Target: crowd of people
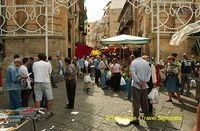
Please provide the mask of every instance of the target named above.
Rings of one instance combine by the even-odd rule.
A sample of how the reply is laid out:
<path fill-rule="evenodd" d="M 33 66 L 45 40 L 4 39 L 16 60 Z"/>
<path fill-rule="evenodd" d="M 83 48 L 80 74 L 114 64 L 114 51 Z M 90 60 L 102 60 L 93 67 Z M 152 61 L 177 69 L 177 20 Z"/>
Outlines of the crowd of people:
<path fill-rule="evenodd" d="M 53 116 L 52 107 L 53 93 L 52 88 L 57 88 L 57 87 L 52 76 L 52 66 L 51 62 L 52 58 L 50 55 L 47 59 L 47 56 L 44 54 L 39 52 L 38 57 L 35 61 L 33 57 L 29 58 L 25 57 L 21 59 L 19 55 L 15 55 L 14 58 L 13 62 L 9 65 L 6 72 L 5 85 L 5 90 L 8 92 L 9 96 L 9 101 L 10 109 L 14 110 L 23 107 L 29 107 L 29 98 L 31 94 L 32 94 L 36 109 L 37 108 L 45 107 L 47 110 L 47 118 Z M 62 75 L 64 75 L 64 67 L 62 68 L 60 67 L 64 64 L 60 61 L 60 57 L 58 57 L 58 71 L 63 70 Z"/>
<path fill-rule="evenodd" d="M 91 72 L 84 71 L 85 68 L 94 68 L 95 83 L 104 90 L 109 89 L 113 89 L 114 93 L 124 89 L 120 82 L 122 77 L 127 79 L 126 84 L 129 85 L 127 91 L 127 99 L 132 100 L 133 106 L 133 116 L 138 118 L 141 112 L 148 116 L 153 114 L 153 105 L 148 98 L 148 94 L 152 91 L 153 87 L 158 89 L 162 87 L 168 92 L 169 99 L 166 100 L 166 102 L 172 102 L 174 98 L 178 100 L 183 104 L 181 97 L 181 95 L 185 95 L 189 97 L 192 94 L 190 90 L 191 86 L 190 81 L 195 77 L 199 77 L 199 63 L 193 59 L 193 56 L 190 57 L 184 53 L 178 60 L 178 53 L 173 53 L 167 57 L 165 61 L 161 60 L 156 64 L 154 60 L 150 57 L 146 55 L 141 55 L 139 50 L 135 50 L 128 60 L 128 61 L 121 60 L 117 58 L 111 59 L 105 56 L 101 56 L 91 57 L 87 56 L 85 60 L 85 57 L 76 59 L 76 65 L 78 70 L 77 73 L 81 76 L 85 73 L 93 73 Z M 138 119 L 130 123 L 136 124 L 140 124 Z M 123 75 L 127 73 L 129 75 Z"/>
<path fill-rule="evenodd" d="M 126 61 L 116 58 L 111 59 L 105 56 L 106 55 L 90 57 L 92 56 L 84 56 L 80 58 L 75 57 L 62 59 L 61 57 L 57 57 L 58 63 L 58 73 L 65 79 L 67 95 L 67 100 L 66 109 L 73 109 L 74 107 L 76 90 L 76 79 L 82 79 L 86 74 L 94 77 L 96 85 L 103 90 L 111 89 L 115 92 L 118 92 L 123 89 L 121 83 L 122 78 L 126 79 L 127 91 L 127 100 L 131 100 L 133 104 L 133 116 L 137 118 L 139 117 L 141 112 L 148 116 L 153 114 L 153 105 L 148 98 L 148 94 L 152 91 L 153 88 L 160 88 L 162 85 L 168 93 L 169 99 L 165 102 L 172 102 L 174 97 L 182 103 L 181 96 L 182 94 L 191 95 L 190 88 L 190 82 L 193 76 L 198 76 L 199 72 L 198 62 L 183 53 L 183 60 L 177 60 L 178 53 L 173 53 L 167 57 L 165 61 L 161 60 L 157 65 L 149 56 L 145 55 L 142 56 L 139 50 L 135 50 L 128 60 Z M 32 91 L 35 107 L 39 108 L 43 106 L 42 102 L 46 101 L 44 105 L 47 108 L 47 116 L 50 117 L 54 115 L 52 112 L 52 106 L 53 94 L 52 87 L 56 88 L 57 87 L 52 76 L 52 56 L 47 57 L 41 52 L 38 56 L 38 60 L 34 61 L 34 57 L 20 59 L 18 55 L 14 56 L 13 62 L 8 66 L 6 76 L 6 88 L 9 93 L 9 101 L 11 109 L 16 109 L 22 107 L 28 107 L 29 97 Z M 132 124 L 139 124 L 139 119 L 131 121 Z"/>

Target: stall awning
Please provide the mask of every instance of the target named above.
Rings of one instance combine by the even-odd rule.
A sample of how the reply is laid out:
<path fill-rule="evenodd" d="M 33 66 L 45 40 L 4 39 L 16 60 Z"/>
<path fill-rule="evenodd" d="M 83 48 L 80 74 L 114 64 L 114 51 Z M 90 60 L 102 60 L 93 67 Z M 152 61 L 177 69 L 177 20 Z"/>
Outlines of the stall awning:
<path fill-rule="evenodd" d="M 179 31 L 175 33 L 172 37 L 171 42 L 170 40 L 170 45 L 178 45 L 183 41 L 189 36 L 192 36 L 199 35 L 200 31 L 200 21 L 196 21 L 196 22 L 189 24 L 183 28 Z"/>
<path fill-rule="evenodd" d="M 106 45 L 113 44 L 145 44 L 150 42 L 151 40 L 150 38 L 142 37 L 127 35 L 124 34 L 116 36 L 101 40 L 101 43 Z"/>
<path fill-rule="evenodd" d="M 90 56 L 91 52 L 93 48 L 89 46 L 85 45 L 87 44 L 82 44 L 78 43 L 77 45 L 76 43 L 76 48 L 75 53 L 76 57 L 81 58 L 84 56 Z"/>

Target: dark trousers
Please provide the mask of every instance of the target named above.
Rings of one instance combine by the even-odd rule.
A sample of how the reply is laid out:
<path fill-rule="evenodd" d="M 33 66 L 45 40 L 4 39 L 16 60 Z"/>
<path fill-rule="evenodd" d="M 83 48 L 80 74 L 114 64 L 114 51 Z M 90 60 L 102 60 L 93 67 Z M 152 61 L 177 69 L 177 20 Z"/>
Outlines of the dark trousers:
<path fill-rule="evenodd" d="M 74 80 L 66 80 L 66 87 L 68 102 L 70 103 L 68 103 L 70 108 L 74 108 L 75 97 L 76 85 L 76 81 Z"/>
<path fill-rule="evenodd" d="M 52 89 L 53 88 L 57 87 L 56 86 L 54 78 L 52 74 L 50 76 Z"/>
<path fill-rule="evenodd" d="M 114 90 L 115 91 L 119 91 L 120 89 L 120 88 L 121 74 L 119 73 L 113 73 L 112 86 Z"/>
<path fill-rule="evenodd" d="M 148 99 L 149 111 L 150 114 L 154 113 L 153 112 L 153 104 L 150 103 L 150 99 Z M 152 88 L 149 87 L 148 90 L 148 94 L 151 92 Z"/>
<path fill-rule="evenodd" d="M 26 89 L 28 90 L 21 90 L 22 106 L 23 107 L 28 107 L 29 96 L 30 94 L 30 89 Z"/>
<path fill-rule="evenodd" d="M 128 94 L 127 95 L 128 99 L 131 99 L 132 90 L 131 92 L 132 88 L 131 90 L 131 83 L 132 79 L 127 81 L 129 82 L 127 83 L 128 85 L 127 84 L 128 89 L 127 90 Z"/>
<path fill-rule="evenodd" d="M 136 87 L 132 87 L 132 94 L 133 102 L 132 100 L 133 106 L 133 113 L 134 117 L 137 117 L 138 119 L 139 115 L 139 111 L 140 107 L 141 107 L 144 114 L 147 115 L 148 115 L 149 110 L 148 97 L 148 89 L 137 89 Z"/>
<path fill-rule="evenodd" d="M 101 73 L 99 69 L 95 69 L 95 82 L 98 86 L 99 82 L 99 80 L 101 76 Z"/>
<path fill-rule="evenodd" d="M 180 92 L 183 93 L 185 88 L 185 84 L 187 84 L 187 87 L 186 92 L 188 92 L 189 94 L 190 90 L 190 79 L 189 79 L 191 76 L 191 74 L 188 74 L 182 73 L 181 80 L 181 85 Z M 178 77 L 177 80 L 178 82 Z"/>
<path fill-rule="evenodd" d="M 153 104 L 150 103 L 150 99 L 148 99 L 149 109 L 149 114 L 152 114 L 153 112 Z M 148 94 L 152 91 L 153 87 L 154 86 L 152 82 L 149 82 L 147 83 L 149 87 L 148 90 Z M 152 80 L 151 79 L 151 81 L 152 81 Z"/>

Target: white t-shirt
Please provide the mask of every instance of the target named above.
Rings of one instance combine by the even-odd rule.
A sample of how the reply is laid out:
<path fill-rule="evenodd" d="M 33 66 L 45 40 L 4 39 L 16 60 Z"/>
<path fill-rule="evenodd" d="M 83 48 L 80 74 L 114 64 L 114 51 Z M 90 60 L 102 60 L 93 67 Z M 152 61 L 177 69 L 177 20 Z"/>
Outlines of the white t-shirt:
<path fill-rule="evenodd" d="M 85 67 L 88 67 L 89 65 L 89 63 L 86 59 L 85 61 Z"/>
<path fill-rule="evenodd" d="M 25 65 L 21 65 L 19 68 L 19 73 L 24 75 L 28 75 L 28 70 L 26 66 Z"/>
<path fill-rule="evenodd" d="M 29 73 L 27 67 L 25 65 L 22 65 L 19 67 L 19 73 L 20 75 L 28 75 Z M 30 83 L 31 83 L 30 77 L 28 76 L 28 78 L 26 80 L 22 80 L 22 85 L 24 85 L 25 83 L 26 82 L 27 85 L 26 85 L 27 87 L 25 87 L 26 89 L 31 89 L 31 84 Z M 23 88 L 24 88 L 24 87 Z"/>
<path fill-rule="evenodd" d="M 52 71 L 52 67 L 50 63 L 48 62 L 46 62 L 41 60 L 33 63 L 33 67 L 31 68 L 33 68 L 34 78 L 34 82 L 39 82 L 50 83 L 50 75 Z"/>

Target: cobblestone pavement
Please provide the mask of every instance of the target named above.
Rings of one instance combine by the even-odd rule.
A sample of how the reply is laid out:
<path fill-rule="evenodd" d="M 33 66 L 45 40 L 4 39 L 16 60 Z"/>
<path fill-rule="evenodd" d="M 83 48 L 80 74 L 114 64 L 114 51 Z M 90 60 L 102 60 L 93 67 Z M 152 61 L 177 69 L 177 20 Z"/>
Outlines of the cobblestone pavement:
<path fill-rule="evenodd" d="M 154 105 L 154 113 L 156 117 L 152 117 L 151 120 L 145 121 L 141 119 L 140 122 L 140 126 L 135 126 L 130 124 L 127 126 L 123 126 L 116 123 L 114 117 L 118 116 L 123 118 L 132 117 L 132 105 L 130 101 L 123 99 L 126 97 L 126 93 L 122 91 L 115 93 L 111 90 L 104 90 L 94 85 L 94 94 L 87 94 L 83 89 L 83 85 L 84 85 L 82 80 L 78 80 L 77 83 L 76 96 L 75 105 L 75 109 L 65 109 L 65 104 L 67 103 L 66 96 L 66 90 L 65 86 L 64 81 L 59 83 L 57 88 L 53 88 L 54 95 L 53 106 L 53 111 L 55 114 L 54 116 L 47 120 L 42 116 L 40 120 L 36 122 L 36 131 L 48 131 L 52 130 L 59 131 L 96 131 L 100 130 L 109 131 L 191 131 L 195 121 L 196 115 L 196 109 L 197 103 L 193 97 L 187 98 L 189 97 L 182 96 L 184 104 L 180 103 L 178 100 L 174 99 L 172 103 L 164 102 L 168 99 L 166 91 L 160 91 L 160 99 L 159 103 Z M 0 95 L 1 108 L 8 108 L 8 95 L 5 93 Z M 19 130 L 21 131 L 33 131 L 33 125 L 32 121 L 30 121 Z M 79 113 L 77 114 L 70 114 L 74 111 Z M 31 101 L 29 105 L 33 106 L 33 101 Z"/>

